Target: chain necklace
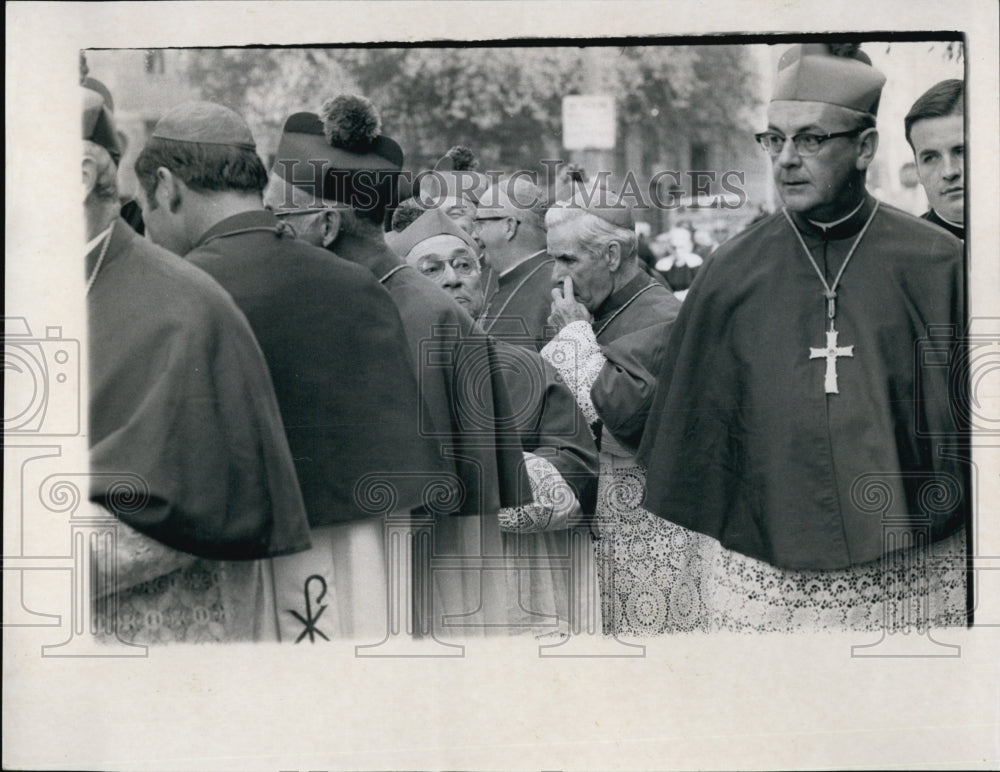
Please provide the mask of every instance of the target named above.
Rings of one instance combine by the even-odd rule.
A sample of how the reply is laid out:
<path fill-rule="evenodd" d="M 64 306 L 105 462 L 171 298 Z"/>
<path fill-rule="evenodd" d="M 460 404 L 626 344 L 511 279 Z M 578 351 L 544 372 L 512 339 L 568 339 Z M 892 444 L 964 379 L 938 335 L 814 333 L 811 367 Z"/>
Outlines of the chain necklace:
<path fill-rule="evenodd" d="M 379 279 L 379 283 L 383 284 L 393 275 L 407 266 L 406 264 L 402 264 L 394 267 Z"/>
<path fill-rule="evenodd" d="M 104 260 L 109 247 L 114 227 L 114 221 L 112 221 L 105 238 L 103 242 L 102 248 L 93 270 L 87 282 L 85 295 L 89 295 L 91 289 L 95 282 Z"/>
<path fill-rule="evenodd" d="M 520 289 L 524 286 L 529 279 L 548 263 L 548 261 L 543 261 L 533 269 L 518 283 L 492 319 L 488 327 L 485 327 L 485 332 L 489 333 L 497 321 L 501 318 L 504 311 Z M 486 308 L 480 316 L 479 321 L 481 325 L 485 325 L 485 321 L 489 312 L 489 303 Z M 526 258 L 523 262 L 526 262 L 544 253 L 545 250 L 540 250 Z"/>
<path fill-rule="evenodd" d="M 824 274 L 820 269 L 786 208 L 781 209 L 796 236 L 805 254 L 822 284 L 827 304 L 827 316 L 829 320 L 829 328 L 826 333 L 826 346 L 822 348 L 810 347 L 809 359 L 825 358 L 826 366 L 824 389 L 827 394 L 839 393 L 837 378 L 837 358 L 842 357 L 854 357 L 854 345 L 838 346 L 838 332 L 835 327 L 837 287 L 849 263 L 879 208 L 879 204 L 877 200 L 872 211 L 848 252 L 832 284 L 828 283 Z"/>
<path fill-rule="evenodd" d="M 280 222 L 276 225 L 269 225 L 251 226 L 234 230 L 222 232 L 211 236 L 198 243 L 195 248 L 200 248 L 218 239 L 255 232 L 269 232 L 273 233 L 279 237 L 288 237 L 295 238 L 295 233 L 294 228 L 287 223 Z"/>
<path fill-rule="evenodd" d="M 641 288 L 634 294 L 620 307 L 615 311 L 612 315 L 601 327 L 595 334 L 595 339 L 600 336 L 616 317 L 621 314 L 625 309 L 641 295 L 647 291 L 661 285 L 656 282 L 653 282 Z"/>

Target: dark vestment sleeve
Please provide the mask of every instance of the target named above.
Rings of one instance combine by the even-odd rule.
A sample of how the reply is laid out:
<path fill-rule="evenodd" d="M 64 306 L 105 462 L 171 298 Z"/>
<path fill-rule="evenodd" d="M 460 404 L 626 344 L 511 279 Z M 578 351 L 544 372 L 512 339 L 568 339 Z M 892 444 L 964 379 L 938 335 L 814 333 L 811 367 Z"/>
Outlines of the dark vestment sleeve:
<path fill-rule="evenodd" d="M 598 452 L 592 435 L 572 393 L 561 380 L 553 367 L 532 350 L 500 342 L 504 365 L 503 372 L 510 394 L 523 450 L 544 458 L 554 466 L 573 490 L 584 514 L 591 515 L 595 512 L 597 494 Z"/>
<path fill-rule="evenodd" d="M 591 397 L 603 424 L 603 431 L 608 431 L 626 448 L 634 450 L 640 441 L 656 385 L 656 373 L 671 332 L 672 322 L 660 322 L 649 327 L 626 334 L 601 348 L 607 360 L 591 390 Z"/>
<path fill-rule="evenodd" d="M 597 339 L 606 361 L 591 389 L 591 397 L 603 425 L 602 432 L 607 431 L 630 452 L 639 446 L 655 389 L 657 376 L 681 304 L 665 287 L 657 286 L 641 296 L 612 321 Z M 594 326 L 601 329 L 600 316 Z"/>

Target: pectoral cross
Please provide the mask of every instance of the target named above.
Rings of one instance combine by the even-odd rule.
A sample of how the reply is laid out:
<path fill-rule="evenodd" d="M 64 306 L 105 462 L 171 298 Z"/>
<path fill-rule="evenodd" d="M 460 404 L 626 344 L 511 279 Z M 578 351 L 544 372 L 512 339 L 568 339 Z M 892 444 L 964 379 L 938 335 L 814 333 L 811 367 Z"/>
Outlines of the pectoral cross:
<path fill-rule="evenodd" d="M 836 365 L 838 357 L 853 357 L 853 345 L 838 347 L 837 342 L 838 332 L 832 326 L 826 333 L 826 348 L 810 348 L 810 359 L 826 358 L 825 387 L 825 394 L 839 394 Z"/>

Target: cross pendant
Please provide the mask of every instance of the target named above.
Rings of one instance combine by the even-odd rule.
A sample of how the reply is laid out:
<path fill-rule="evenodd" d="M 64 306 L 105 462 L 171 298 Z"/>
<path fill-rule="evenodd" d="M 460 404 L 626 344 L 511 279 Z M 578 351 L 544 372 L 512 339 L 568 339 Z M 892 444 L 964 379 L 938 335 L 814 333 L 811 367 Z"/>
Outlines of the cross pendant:
<path fill-rule="evenodd" d="M 838 332 L 832 328 L 826 332 L 826 348 L 816 348 L 810 347 L 810 359 L 826 358 L 825 393 L 830 394 L 839 393 L 837 378 L 837 372 L 836 365 L 838 357 L 853 357 L 854 345 L 838 347 L 837 342 Z"/>

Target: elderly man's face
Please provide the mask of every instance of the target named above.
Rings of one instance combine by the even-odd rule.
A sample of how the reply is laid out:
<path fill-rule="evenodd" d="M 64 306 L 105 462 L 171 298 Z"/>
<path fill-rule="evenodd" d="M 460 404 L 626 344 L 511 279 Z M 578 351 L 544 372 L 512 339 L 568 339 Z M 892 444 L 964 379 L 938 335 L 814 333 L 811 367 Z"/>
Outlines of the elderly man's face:
<path fill-rule="evenodd" d="M 272 174 L 263 195 L 264 206 L 294 229 L 296 237 L 314 246 L 324 247 L 324 231 L 325 209 L 316 205 L 315 201 L 305 193 L 289 186 L 281 179 Z"/>
<path fill-rule="evenodd" d="M 926 192 L 931 208 L 947 220 L 964 224 L 964 116 L 959 114 L 920 120 L 912 125 L 910 138 L 913 145 L 918 177 Z"/>
<path fill-rule="evenodd" d="M 554 285 L 560 286 L 566 276 L 572 277 L 575 298 L 593 314 L 611 294 L 614 288 L 613 276 L 606 256 L 595 256 L 582 245 L 575 232 L 572 220 L 553 227 L 547 233 L 547 246 L 548 252 L 555 262 L 552 276 Z"/>
<path fill-rule="evenodd" d="M 857 172 L 868 167 L 867 161 L 861 160 L 859 136 L 837 137 L 823 141 L 815 155 L 804 157 L 798 153 L 791 138 L 800 133 L 823 135 L 854 130 L 858 122 L 850 112 L 834 105 L 818 102 L 774 101 L 768 107 L 768 129 L 787 137 L 780 155 L 771 159 L 775 184 L 786 208 L 818 221 L 832 221 L 845 215 L 857 202 L 859 196 Z"/>
<path fill-rule="evenodd" d="M 481 275 L 478 259 L 468 245 L 457 236 L 442 234 L 426 239 L 413 247 L 406 257 L 406 262 L 427 277 L 438 284 L 475 318 L 483 310 L 484 294 L 481 283 Z"/>

